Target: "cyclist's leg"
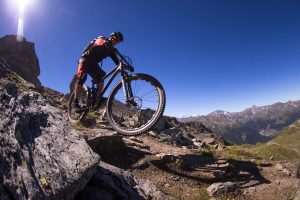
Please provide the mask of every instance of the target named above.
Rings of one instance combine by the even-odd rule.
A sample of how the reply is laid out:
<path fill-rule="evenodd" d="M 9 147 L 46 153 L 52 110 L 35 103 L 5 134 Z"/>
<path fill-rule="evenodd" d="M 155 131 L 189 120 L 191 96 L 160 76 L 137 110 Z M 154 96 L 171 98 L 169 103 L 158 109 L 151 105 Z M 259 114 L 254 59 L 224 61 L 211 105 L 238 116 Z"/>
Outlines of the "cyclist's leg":
<path fill-rule="evenodd" d="M 97 85 L 97 97 L 100 94 L 103 89 L 104 83 L 104 81 L 102 79 L 106 74 L 99 66 L 97 63 L 91 63 L 88 68 L 87 73 L 91 76 L 93 80 Z"/>
<path fill-rule="evenodd" d="M 78 98 L 82 92 L 83 88 L 83 85 L 87 78 L 87 74 L 85 68 L 86 68 L 85 66 L 85 62 L 84 62 L 81 60 L 80 59 L 78 64 L 77 71 L 77 81 L 75 85 L 74 98 L 74 100 L 78 102 Z"/>

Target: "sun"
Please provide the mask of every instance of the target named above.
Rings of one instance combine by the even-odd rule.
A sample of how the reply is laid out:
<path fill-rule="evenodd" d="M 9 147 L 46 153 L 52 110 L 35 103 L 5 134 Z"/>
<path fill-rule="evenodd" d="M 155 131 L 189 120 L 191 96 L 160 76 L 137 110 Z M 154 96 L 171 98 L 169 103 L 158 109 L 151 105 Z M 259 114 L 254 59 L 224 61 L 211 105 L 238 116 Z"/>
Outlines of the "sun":
<path fill-rule="evenodd" d="M 33 1 L 31 0 L 17 0 L 20 8 L 23 8 L 28 5 Z"/>

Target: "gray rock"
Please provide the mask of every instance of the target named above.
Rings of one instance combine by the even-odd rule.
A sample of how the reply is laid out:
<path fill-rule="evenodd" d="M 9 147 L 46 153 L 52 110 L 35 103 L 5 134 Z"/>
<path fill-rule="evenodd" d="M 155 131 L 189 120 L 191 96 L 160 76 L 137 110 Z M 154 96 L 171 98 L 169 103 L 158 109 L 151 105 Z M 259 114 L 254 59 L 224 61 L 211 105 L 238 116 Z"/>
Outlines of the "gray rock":
<path fill-rule="evenodd" d="M 23 91 L 10 82 L 1 79 L 0 83 L 0 175 L 1 184 L 12 195 L 14 199 L 73 199 L 77 192 L 83 189 L 96 170 L 96 167 L 100 160 L 99 156 L 93 152 L 79 133 L 70 129 L 67 117 L 58 109 L 49 105 L 45 99 L 38 93 L 31 91 Z"/>
<path fill-rule="evenodd" d="M 157 138 L 158 137 L 158 133 L 154 131 L 149 131 L 148 133 L 149 135 Z"/>
<path fill-rule="evenodd" d="M 235 191 L 238 187 L 238 184 L 233 182 L 227 182 L 223 183 L 219 182 L 221 183 L 215 183 L 208 187 L 207 190 L 207 191 L 210 196 L 213 196 L 219 194 L 226 194 L 226 193 Z"/>
<path fill-rule="evenodd" d="M 160 135 L 168 135 L 169 136 L 174 137 L 180 133 L 180 129 L 179 129 L 175 127 L 168 129 L 161 132 L 160 131 Z"/>
<path fill-rule="evenodd" d="M 157 189 L 157 188 L 151 181 L 147 180 L 146 181 L 141 179 L 135 179 L 137 184 L 135 187 L 140 194 L 143 194 L 143 197 L 146 199 L 166 200 L 169 199 L 165 194 Z"/>
<path fill-rule="evenodd" d="M 128 140 L 131 140 L 138 143 L 142 143 L 144 142 L 140 140 L 136 137 L 132 136 L 128 138 L 130 139 Z"/>
<path fill-rule="evenodd" d="M 166 195 L 158 190 L 150 181 L 146 181 L 139 179 L 135 179 L 131 173 L 116 167 L 103 162 L 99 166 L 97 171 L 89 184 L 89 186 L 79 193 L 78 197 L 85 197 L 82 199 L 137 199 L 135 200 L 142 199 L 167 199 Z"/>
<path fill-rule="evenodd" d="M 194 144 L 197 148 L 201 147 L 201 143 L 198 142 L 194 142 Z"/>
<path fill-rule="evenodd" d="M 146 151 L 147 153 L 150 149 L 150 146 L 147 145 L 142 143 L 132 141 L 132 140 L 127 139 L 123 138 L 123 142 L 124 141 L 126 145 L 139 150 L 142 151 Z"/>
<path fill-rule="evenodd" d="M 8 63 L 8 65 L 9 69 L 15 72 L 25 80 L 34 84 L 41 85 L 41 83 L 38 78 L 40 71 L 39 61 L 37 57 L 35 52 L 34 43 L 28 42 L 25 39 L 21 42 L 17 42 L 16 37 L 17 36 L 11 35 L 7 35 L 7 36 L 0 38 L 0 58 L 4 61 Z"/>
<path fill-rule="evenodd" d="M 277 163 L 274 167 L 277 171 L 282 171 L 284 168 L 281 164 Z"/>
<path fill-rule="evenodd" d="M 162 117 L 157 123 L 153 129 L 157 132 L 160 132 L 166 129 L 167 127 L 167 123 L 164 117 Z"/>
<path fill-rule="evenodd" d="M 201 148 L 205 148 L 208 149 L 210 147 L 204 142 L 203 141 L 200 145 Z"/>
<path fill-rule="evenodd" d="M 282 173 L 288 176 L 291 176 L 291 171 L 285 168 L 282 170 Z"/>
<path fill-rule="evenodd" d="M 215 139 L 213 138 L 206 138 L 202 141 L 205 142 L 207 144 L 211 145 L 215 144 Z"/>

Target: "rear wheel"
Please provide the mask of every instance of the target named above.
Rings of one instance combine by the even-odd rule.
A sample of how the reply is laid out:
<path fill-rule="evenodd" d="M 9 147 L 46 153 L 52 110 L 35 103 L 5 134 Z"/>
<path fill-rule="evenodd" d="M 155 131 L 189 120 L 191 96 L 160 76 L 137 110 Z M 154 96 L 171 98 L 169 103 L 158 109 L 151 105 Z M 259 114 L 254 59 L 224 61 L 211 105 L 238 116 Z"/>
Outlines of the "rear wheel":
<path fill-rule="evenodd" d="M 89 109 L 89 91 L 88 86 L 84 84 L 83 87 L 82 93 L 79 95 L 78 102 L 81 109 L 76 112 L 73 106 L 75 95 L 74 91 L 73 91 L 69 101 L 68 113 L 69 119 L 71 122 L 75 123 L 83 120 Z"/>
<path fill-rule="evenodd" d="M 137 135 L 141 134 L 145 132 L 154 126 L 163 114 L 165 107 L 165 103 L 166 99 L 164 90 L 161 84 L 153 77 L 149 75 L 143 74 L 134 74 L 126 79 L 125 83 L 125 87 L 132 93 L 132 98 L 127 102 L 124 93 L 122 81 L 117 84 L 113 89 L 110 94 L 108 98 L 107 105 L 107 117 L 110 124 L 115 130 L 121 134 L 126 135 Z"/>

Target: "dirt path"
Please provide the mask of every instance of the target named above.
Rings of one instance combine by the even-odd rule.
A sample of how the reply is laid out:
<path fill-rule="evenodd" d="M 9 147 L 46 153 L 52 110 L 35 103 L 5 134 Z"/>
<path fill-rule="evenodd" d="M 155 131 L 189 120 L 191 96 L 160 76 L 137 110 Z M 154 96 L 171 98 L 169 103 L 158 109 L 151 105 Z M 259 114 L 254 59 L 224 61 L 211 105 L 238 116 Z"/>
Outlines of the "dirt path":
<path fill-rule="evenodd" d="M 141 136 L 131 139 L 128 137 L 117 136 L 115 132 L 109 129 L 95 130 L 90 129 L 84 133 L 92 140 L 97 140 L 98 137 L 114 138 L 118 140 L 125 141 L 126 146 L 114 149 L 118 150 L 114 153 L 107 152 L 101 156 L 103 161 L 121 168 L 131 171 L 135 177 L 150 180 L 162 191 L 168 195 L 171 199 L 194 199 L 207 200 L 211 199 L 206 190 L 211 184 L 219 182 L 235 182 L 239 184 L 239 189 L 234 192 L 218 196 L 214 199 L 230 199 L 241 200 L 245 199 L 254 200 L 285 200 L 290 199 L 295 195 L 298 186 L 298 182 L 293 173 L 291 177 L 279 172 L 274 166 L 277 163 L 270 161 L 263 164 L 255 164 L 255 162 L 248 160 L 227 160 L 223 158 L 218 158 L 200 155 L 197 151 L 179 147 L 161 142 L 159 139 L 145 134 Z M 295 168 L 295 163 L 283 163 L 287 168 L 291 170 Z"/>
<path fill-rule="evenodd" d="M 136 176 L 153 181 L 162 191 L 174 198 L 187 199 L 209 199 L 206 189 L 211 183 L 230 181 L 239 183 L 240 189 L 235 192 L 218 197 L 221 199 L 225 198 L 259 200 L 282 200 L 291 199 L 296 193 L 298 186 L 298 182 L 293 173 L 290 177 L 278 171 L 274 166 L 277 163 L 267 163 L 258 165 L 250 161 L 234 161 L 228 162 L 221 158 L 217 159 L 212 157 L 208 157 L 202 156 L 190 150 L 159 142 L 159 140 L 149 136 L 142 136 L 138 138 L 145 144 L 149 145 L 151 154 L 138 161 L 136 166 L 142 166 L 141 168 L 137 167 L 132 171 Z M 292 171 L 295 163 L 285 163 L 285 165 Z M 168 156 L 159 156 L 166 154 Z"/>

